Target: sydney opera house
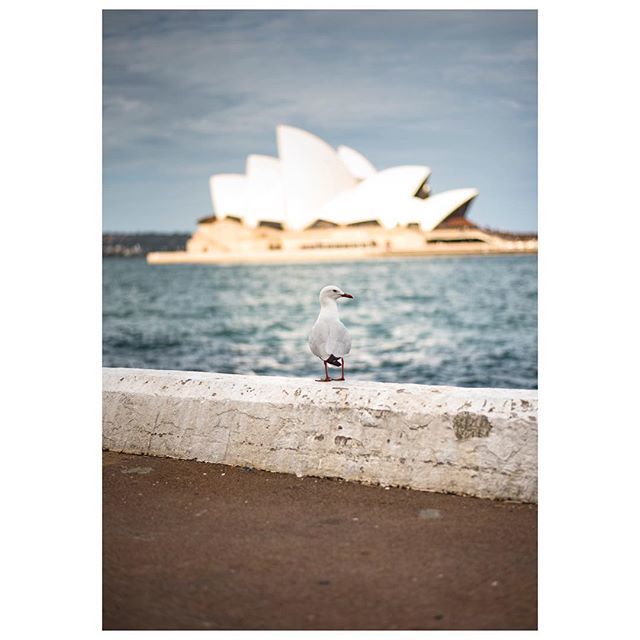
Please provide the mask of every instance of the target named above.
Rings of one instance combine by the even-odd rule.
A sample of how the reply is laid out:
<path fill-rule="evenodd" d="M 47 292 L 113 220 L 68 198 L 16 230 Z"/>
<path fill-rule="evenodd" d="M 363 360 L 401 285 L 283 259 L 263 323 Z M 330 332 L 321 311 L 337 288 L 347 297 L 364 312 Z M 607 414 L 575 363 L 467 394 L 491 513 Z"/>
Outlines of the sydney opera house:
<path fill-rule="evenodd" d="M 198 221 L 198 226 L 183 252 L 149 253 L 148 262 L 192 262 L 209 263 L 305 261 L 441 254 L 535 252 L 538 239 L 485 231 L 468 220 L 467 214 L 479 191 L 474 188 L 460 188 L 433 194 L 428 183 L 432 169 L 423 165 L 404 165 L 378 171 L 367 158 L 352 148 L 341 146 L 335 149 L 315 135 L 295 127 L 279 125 L 276 132 L 278 156 L 248 155 L 245 174 L 217 174 L 209 179 L 214 214 Z"/>

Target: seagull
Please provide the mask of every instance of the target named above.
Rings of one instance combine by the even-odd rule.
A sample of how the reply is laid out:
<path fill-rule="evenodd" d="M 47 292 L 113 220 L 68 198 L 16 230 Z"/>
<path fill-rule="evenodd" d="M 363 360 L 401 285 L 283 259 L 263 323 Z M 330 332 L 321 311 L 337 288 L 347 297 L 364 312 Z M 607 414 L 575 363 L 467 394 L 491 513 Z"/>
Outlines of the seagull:
<path fill-rule="evenodd" d="M 347 330 L 338 317 L 338 311 L 337 300 L 341 298 L 353 299 L 352 295 L 345 292 L 335 285 L 327 285 L 320 291 L 319 298 L 321 308 L 317 319 L 311 330 L 308 341 L 311 352 L 324 362 L 325 378 L 316 381 L 325 382 L 331 381 L 328 371 L 327 364 L 338 367 L 342 366 L 342 376 L 338 380 L 344 380 L 344 356 L 350 353 L 351 345 L 351 338 Z"/>

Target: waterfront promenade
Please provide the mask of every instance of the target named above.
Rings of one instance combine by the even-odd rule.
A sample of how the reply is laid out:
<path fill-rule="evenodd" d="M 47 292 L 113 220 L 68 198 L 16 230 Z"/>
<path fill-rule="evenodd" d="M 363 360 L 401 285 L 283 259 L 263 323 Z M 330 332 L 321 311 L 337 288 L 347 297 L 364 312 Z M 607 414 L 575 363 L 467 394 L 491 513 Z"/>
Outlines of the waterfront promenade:
<path fill-rule="evenodd" d="M 104 368 L 103 373 L 104 629 L 536 629 L 537 617 L 537 396 L 536 390 L 487 389 L 350 381 L 321 384 L 308 379 L 195 372 Z"/>

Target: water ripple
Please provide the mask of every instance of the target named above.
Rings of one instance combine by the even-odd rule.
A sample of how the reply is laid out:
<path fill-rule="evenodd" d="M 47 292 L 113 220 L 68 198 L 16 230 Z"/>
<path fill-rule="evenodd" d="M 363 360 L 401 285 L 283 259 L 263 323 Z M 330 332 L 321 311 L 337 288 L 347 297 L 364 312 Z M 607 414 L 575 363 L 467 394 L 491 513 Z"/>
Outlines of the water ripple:
<path fill-rule="evenodd" d="M 347 361 L 348 374 L 359 379 L 484 387 L 537 388 L 537 258 L 533 256 L 479 256 L 311 265 L 226 266 L 198 265 L 151 266 L 138 259 L 108 259 L 103 261 L 103 365 L 251 374 L 317 377 L 322 365 L 307 349 L 307 336 L 318 312 L 317 292 L 326 284 L 337 284 L 357 297 L 342 304 L 342 319 L 352 332 L 353 350 Z"/>

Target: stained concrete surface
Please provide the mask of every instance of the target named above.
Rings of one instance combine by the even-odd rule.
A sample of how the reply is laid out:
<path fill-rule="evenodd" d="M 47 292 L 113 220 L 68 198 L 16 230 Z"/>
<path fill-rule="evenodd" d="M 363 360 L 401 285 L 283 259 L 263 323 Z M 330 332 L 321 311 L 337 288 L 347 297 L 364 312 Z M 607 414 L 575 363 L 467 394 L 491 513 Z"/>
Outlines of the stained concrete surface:
<path fill-rule="evenodd" d="M 206 463 L 104 452 L 103 457 L 103 628 L 108 629 L 535 629 L 537 625 L 537 510 L 535 506 L 392 488 L 388 489 L 337 480 L 306 478 Z"/>
<path fill-rule="evenodd" d="M 175 458 L 236 466 L 248 465 L 262 470 L 303 476 L 332 478 L 495 499 L 537 503 L 537 390 L 467 388 L 352 380 L 322 384 L 304 378 L 122 368 L 103 368 L 103 449 L 115 452 Z"/>

